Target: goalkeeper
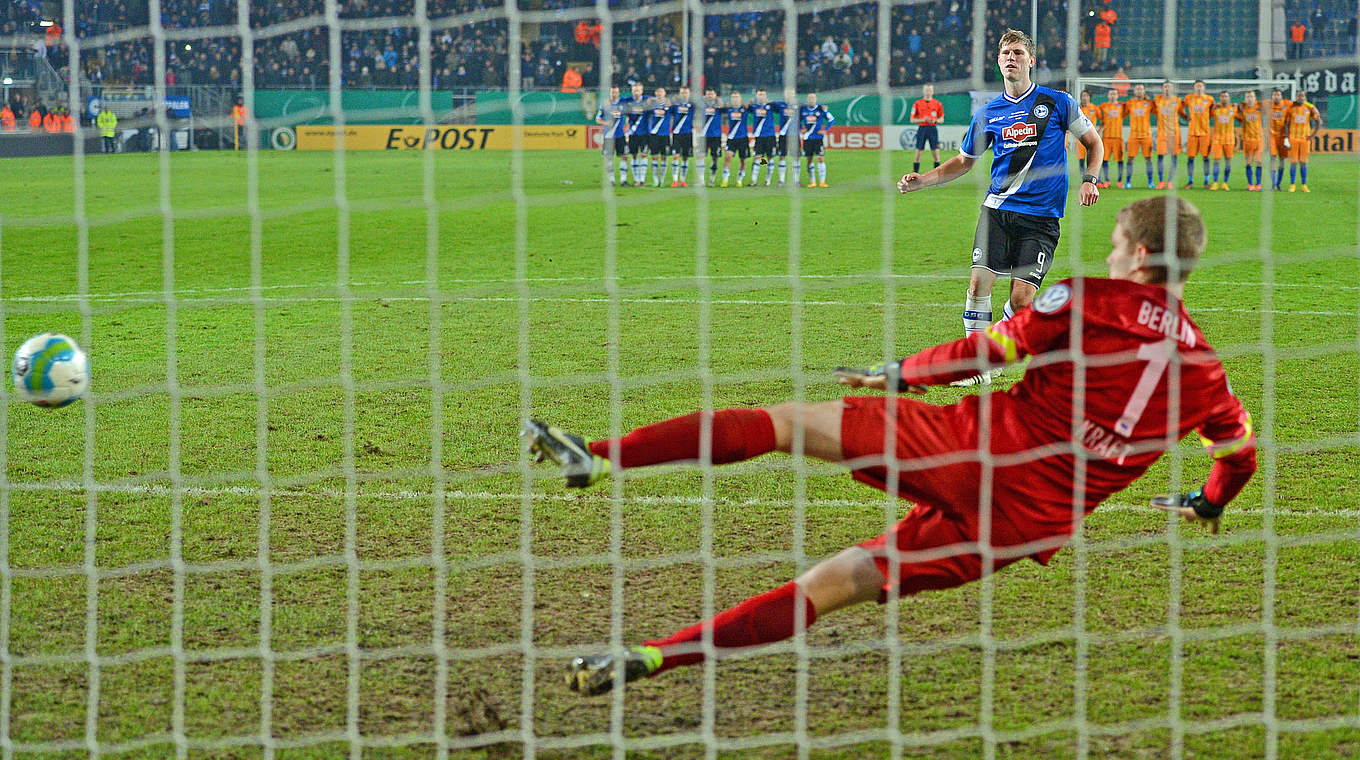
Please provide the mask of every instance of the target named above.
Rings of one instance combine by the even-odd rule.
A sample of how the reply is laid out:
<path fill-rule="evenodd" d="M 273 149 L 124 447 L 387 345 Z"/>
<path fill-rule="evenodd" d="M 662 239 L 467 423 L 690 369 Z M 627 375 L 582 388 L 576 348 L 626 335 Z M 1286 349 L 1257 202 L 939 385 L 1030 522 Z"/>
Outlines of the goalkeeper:
<path fill-rule="evenodd" d="M 639 428 L 619 439 L 590 442 L 532 419 L 524 427 L 532 451 L 562 466 L 569 486 L 586 487 L 621 469 L 699 460 L 707 448 L 715 465 L 745 460 L 777 450 L 790 453 L 799 437 L 806 455 L 847 466 L 855 479 L 916 503 L 888 532 L 824 560 L 795 580 L 667 637 L 629 648 L 621 669 L 627 681 L 702 661 L 705 636 L 719 652 L 784 640 L 817 619 L 848 605 L 958 586 L 1027 557 L 1045 565 L 1099 503 L 1133 483 L 1170 447 L 1192 430 L 1198 431 L 1215 462 L 1205 485 L 1189 494 L 1157 497 L 1152 503 L 1217 530 L 1221 513 L 1257 468 L 1250 416 L 1231 390 L 1223 367 L 1182 304 L 1185 279 L 1205 247 L 1205 231 L 1198 209 L 1184 200 L 1158 197 L 1137 201 L 1118 212 L 1107 260 L 1109 278 L 1068 279 L 1045 290 L 1026 311 L 966 338 L 925 350 L 898 363 L 867 370 L 837 369 L 841 384 L 911 394 L 1032 355 L 1038 357 L 1010 390 L 941 407 L 902 397 L 851 396 L 835 401 L 701 412 Z M 615 686 L 616 655 L 576 657 L 568 667 L 568 686 L 585 694 L 600 694 Z"/>

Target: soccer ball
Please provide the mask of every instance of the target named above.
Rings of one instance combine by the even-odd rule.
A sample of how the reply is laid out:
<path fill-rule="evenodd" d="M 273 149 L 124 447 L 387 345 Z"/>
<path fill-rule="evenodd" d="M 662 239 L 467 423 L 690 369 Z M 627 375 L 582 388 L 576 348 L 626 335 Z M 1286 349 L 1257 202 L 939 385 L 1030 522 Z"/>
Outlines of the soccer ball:
<path fill-rule="evenodd" d="M 12 366 L 12 375 L 17 393 L 24 400 L 41 407 L 61 407 L 73 402 L 83 395 L 90 383 L 87 356 L 70 337 L 54 333 L 43 333 L 27 339 L 16 351 Z"/>

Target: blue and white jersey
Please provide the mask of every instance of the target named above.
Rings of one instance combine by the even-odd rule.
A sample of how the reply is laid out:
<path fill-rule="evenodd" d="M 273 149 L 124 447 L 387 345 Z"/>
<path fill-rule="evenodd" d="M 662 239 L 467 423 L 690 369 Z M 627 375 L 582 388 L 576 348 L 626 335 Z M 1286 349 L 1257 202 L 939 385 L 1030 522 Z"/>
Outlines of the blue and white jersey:
<path fill-rule="evenodd" d="M 630 98 L 625 98 L 625 112 L 627 120 L 626 132 L 627 136 L 646 134 L 649 126 L 647 107 L 647 102 L 646 98 L 634 100 Z"/>
<path fill-rule="evenodd" d="M 776 135 L 777 126 L 776 109 L 774 103 L 760 103 L 756 102 L 748 106 L 753 118 L 752 134 L 756 137 L 771 137 Z"/>
<path fill-rule="evenodd" d="M 670 136 L 672 123 L 670 105 L 666 99 L 653 98 L 650 102 L 648 111 L 650 120 L 647 128 L 650 134 L 664 136 Z"/>
<path fill-rule="evenodd" d="M 777 129 L 777 136 L 782 137 L 787 136 L 790 126 L 796 118 L 791 105 L 782 101 L 778 101 L 771 104 L 778 124 Z"/>
<path fill-rule="evenodd" d="M 693 102 L 683 101 L 672 104 L 670 108 L 670 114 L 672 121 L 672 134 L 692 134 L 694 125 L 693 113 L 695 108 Z"/>
<path fill-rule="evenodd" d="M 802 140 L 820 140 L 824 138 L 824 133 L 835 121 L 834 117 L 824 105 L 812 106 L 803 105 L 799 107 L 799 117 Z"/>
<path fill-rule="evenodd" d="M 631 102 L 631 97 L 625 96 L 617 101 L 603 105 L 597 110 L 596 121 L 608 121 L 603 136 L 608 139 L 617 139 L 625 136 L 626 122 L 624 118 L 624 110 L 627 104 Z"/>
<path fill-rule="evenodd" d="M 705 101 L 703 110 L 702 137 L 722 137 L 722 128 L 728 109 L 710 101 Z"/>
<path fill-rule="evenodd" d="M 734 107 L 727 108 L 728 131 L 727 136 L 729 140 L 740 139 L 746 138 L 750 136 L 749 125 L 747 118 L 747 106 Z"/>
<path fill-rule="evenodd" d="M 1039 216 L 1059 218 L 1064 214 L 1068 184 L 1067 157 L 1065 135 L 1069 130 L 1077 138 L 1094 128 L 1068 93 L 1032 84 L 1030 90 L 1019 98 L 1012 98 L 1003 93 L 976 112 L 961 145 L 961 154 L 977 159 L 989 147 L 993 150 L 992 181 L 983 206 Z"/>

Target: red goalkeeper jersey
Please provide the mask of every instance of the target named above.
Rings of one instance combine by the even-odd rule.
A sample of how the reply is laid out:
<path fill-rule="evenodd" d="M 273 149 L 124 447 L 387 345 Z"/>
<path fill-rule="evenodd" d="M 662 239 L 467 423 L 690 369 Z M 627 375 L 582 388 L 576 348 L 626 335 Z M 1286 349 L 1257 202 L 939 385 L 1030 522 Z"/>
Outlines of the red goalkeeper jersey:
<path fill-rule="evenodd" d="M 1030 308 L 967 338 L 923 351 L 902 361 L 903 381 L 915 384 L 940 384 L 977 374 L 980 356 L 989 367 L 1034 356 L 1022 379 L 1004 393 L 991 394 L 990 430 L 985 447 L 999 470 L 992 490 L 995 508 L 1019 523 L 1066 533 L 1071 531 L 1074 502 L 1087 512 L 1140 477 L 1171 444 L 1197 430 L 1215 461 L 1204 495 L 1221 506 L 1236 496 L 1255 470 L 1254 441 L 1249 414 L 1232 392 L 1219 359 L 1182 305 L 1170 305 L 1166 289 L 1124 280 L 1087 278 L 1061 281 L 1041 293 Z M 974 394 L 961 401 L 955 419 L 976 428 L 963 434 L 977 441 L 982 398 Z"/>

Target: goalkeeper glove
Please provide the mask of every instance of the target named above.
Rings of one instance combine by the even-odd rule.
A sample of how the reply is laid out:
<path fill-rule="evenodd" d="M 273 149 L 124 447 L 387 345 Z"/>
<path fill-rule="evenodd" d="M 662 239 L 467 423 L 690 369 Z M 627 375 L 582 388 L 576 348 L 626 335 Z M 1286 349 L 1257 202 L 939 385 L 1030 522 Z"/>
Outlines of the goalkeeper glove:
<path fill-rule="evenodd" d="M 1219 522 L 1225 507 L 1213 503 L 1205 497 L 1202 488 L 1186 494 L 1159 495 L 1151 499 L 1151 505 L 1160 509 L 1177 513 L 1191 521 L 1200 521 L 1208 524 L 1212 532 L 1217 533 L 1219 528 Z"/>
<path fill-rule="evenodd" d="M 884 390 L 890 387 L 895 388 L 900 393 L 925 394 L 926 386 L 906 383 L 902 380 L 900 363 L 892 362 L 885 364 L 877 364 L 867 368 L 838 367 L 832 373 L 841 384 L 857 387 L 868 387 Z"/>

